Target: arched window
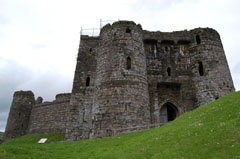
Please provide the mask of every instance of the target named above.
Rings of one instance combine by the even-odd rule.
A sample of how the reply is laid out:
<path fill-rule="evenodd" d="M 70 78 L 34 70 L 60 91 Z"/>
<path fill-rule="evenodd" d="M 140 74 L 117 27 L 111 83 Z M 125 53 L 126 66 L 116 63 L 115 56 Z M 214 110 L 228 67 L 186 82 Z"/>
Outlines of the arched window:
<path fill-rule="evenodd" d="M 196 39 L 197 44 L 200 44 L 201 42 L 200 36 L 198 35 L 197 34 Z"/>
<path fill-rule="evenodd" d="M 171 68 L 169 67 L 168 66 L 167 71 L 168 76 L 171 76 Z"/>
<path fill-rule="evenodd" d="M 129 57 L 127 57 L 127 70 L 131 69 L 131 58 Z"/>
<path fill-rule="evenodd" d="M 128 27 L 126 30 L 126 33 L 131 33 L 131 31 Z"/>
<path fill-rule="evenodd" d="M 204 70 L 202 62 L 200 62 L 202 61 L 198 62 L 198 65 L 199 75 L 202 76 L 204 75 Z"/>
<path fill-rule="evenodd" d="M 86 83 L 87 88 L 90 84 L 90 77 L 87 77 L 86 82 Z"/>

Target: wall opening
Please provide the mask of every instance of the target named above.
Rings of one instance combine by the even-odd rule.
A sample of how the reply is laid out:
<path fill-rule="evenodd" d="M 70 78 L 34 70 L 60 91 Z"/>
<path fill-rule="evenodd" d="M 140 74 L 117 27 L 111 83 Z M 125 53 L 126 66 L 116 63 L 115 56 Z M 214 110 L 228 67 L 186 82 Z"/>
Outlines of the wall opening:
<path fill-rule="evenodd" d="M 90 84 L 90 77 L 87 77 L 86 82 L 86 83 L 87 88 Z"/>
<path fill-rule="evenodd" d="M 169 47 L 165 46 L 165 52 L 168 52 L 168 48 Z"/>
<path fill-rule="evenodd" d="M 187 45 L 191 42 L 188 40 L 179 40 L 177 43 L 177 44 L 182 45 Z"/>
<path fill-rule="evenodd" d="M 198 35 L 196 35 L 196 40 L 197 44 L 200 44 L 201 42 L 200 36 Z"/>
<path fill-rule="evenodd" d="M 204 70 L 202 62 L 200 62 L 202 61 L 198 62 L 198 65 L 199 75 L 202 76 L 204 75 Z"/>
<path fill-rule="evenodd" d="M 166 45 L 174 45 L 174 41 L 172 40 L 163 40 L 162 39 L 161 44 Z"/>
<path fill-rule="evenodd" d="M 126 33 L 131 33 L 131 31 L 128 27 L 126 30 Z"/>
<path fill-rule="evenodd" d="M 171 68 L 169 67 L 168 66 L 167 71 L 168 76 L 171 76 Z"/>
<path fill-rule="evenodd" d="M 92 48 L 90 48 L 89 50 L 90 54 L 92 52 Z"/>
<path fill-rule="evenodd" d="M 129 57 L 127 57 L 127 70 L 130 70 L 131 68 L 131 58 Z"/>
<path fill-rule="evenodd" d="M 178 114 L 178 110 L 176 106 L 173 104 L 169 102 L 165 103 L 162 107 L 160 111 L 160 114 L 164 120 L 163 122 L 169 122 L 175 120 Z"/>

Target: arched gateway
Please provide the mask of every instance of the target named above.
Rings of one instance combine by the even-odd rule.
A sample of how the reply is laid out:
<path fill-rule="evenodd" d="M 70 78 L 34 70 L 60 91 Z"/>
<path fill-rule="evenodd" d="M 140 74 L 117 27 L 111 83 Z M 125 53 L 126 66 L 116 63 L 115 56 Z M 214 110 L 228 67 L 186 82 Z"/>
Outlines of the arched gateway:
<path fill-rule="evenodd" d="M 162 123 L 166 123 L 170 121 L 172 121 L 178 116 L 179 112 L 176 106 L 173 104 L 169 102 L 166 103 L 161 107 L 160 112 L 160 122 Z"/>

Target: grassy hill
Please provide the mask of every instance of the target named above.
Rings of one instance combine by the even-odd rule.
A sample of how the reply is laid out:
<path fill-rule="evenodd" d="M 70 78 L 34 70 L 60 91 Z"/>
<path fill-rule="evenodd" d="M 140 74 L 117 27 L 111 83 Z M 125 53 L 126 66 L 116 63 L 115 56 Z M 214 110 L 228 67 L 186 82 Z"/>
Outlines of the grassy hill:
<path fill-rule="evenodd" d="M 0 140 L 1 140 L 3 136 L 3 132 L 0 132 Z"/>
<path fill-rule="evenodd" d="M 56 142 L 61 141 L 65 138 L 62 134 L 41 135 L 28 135 L 0 145 L 0 158 L 8 159 L 12 158 L 21 159 L 35 158 L 42 159 L 77 159 L 130 159 L 207 159 L 240 159 L 240 92 L 236 92 L 207 105 L 201 107 L 180 117 L 174 121 L 162 127 L 114 137 L 101 139 L 72 142 Z M 43 137 L 48 137 L 49 139 L 46 144 L 37 144 L 37 141 Z"/>

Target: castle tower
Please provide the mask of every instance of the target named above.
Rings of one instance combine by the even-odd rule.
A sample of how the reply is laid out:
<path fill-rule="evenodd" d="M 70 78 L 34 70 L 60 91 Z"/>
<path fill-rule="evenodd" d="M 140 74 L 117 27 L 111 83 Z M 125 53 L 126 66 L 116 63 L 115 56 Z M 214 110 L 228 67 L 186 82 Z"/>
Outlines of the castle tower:
<path fill-rule="evenodd" d="M 142 29 L 140 25 L 136 25 L 134 22 L 128 21 L 118 21 L 111 25 L 109 24 L 102 28 L 100 35 L 101 39 L 100 46 L 98 49 L 97 58 L 94 101 L 92 111 L 92 121 L 93 125 L 91 136 L 93 138 L 111 136 L 126 132 L 129 132 L 149 126 L 150 120 L 148 86 L 146 72 L 146 59 L 144 51 L 142 36 Z"/>
<path fill-rule="evenodd" d="M 221 41 L 220 36 L 217 31 L 209 28 L 197 28 L 199 29 L 190 30 L 193 38 L 193 42 L 190 47 L 190 58 L 192 66 L 193 81 L 196 89 L 197 106 L 201 106 L 217 99 L 222 96 L 235 91 L 232 80 L 230 72 Z"/>
<path fill-rule="evenodd" d="M 73 86 L 68 113 L 68 123 L 67 125 L 65 139 L 70 141 L 84 139 L 88 139 L 91 132 L 92 124 L 92 110 L 94 91 L 94 82 L 96 74 L 96 57 L 98 45 L 100 40 L 99 37 L 90 37 L 86 35 L 81 35 L 80 40 L 80 44 L 78 52 L 78 56 L 73 84 Z"/>
<path fill-rule="evenodd" d="M 3 139 L 4 140 L 6 141 L 11 139 L 25 135 L 27 132 L 28 125 L 29 121 L 29 118 L 31 113 L 32 107 L 35 103 L 34 94 L 30 91 L 18 91 L 14 93 L 13 99 L 9 114 L 6 128 L 5 133 Z"/>

